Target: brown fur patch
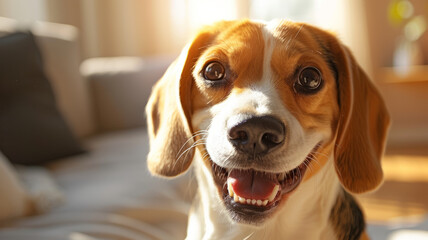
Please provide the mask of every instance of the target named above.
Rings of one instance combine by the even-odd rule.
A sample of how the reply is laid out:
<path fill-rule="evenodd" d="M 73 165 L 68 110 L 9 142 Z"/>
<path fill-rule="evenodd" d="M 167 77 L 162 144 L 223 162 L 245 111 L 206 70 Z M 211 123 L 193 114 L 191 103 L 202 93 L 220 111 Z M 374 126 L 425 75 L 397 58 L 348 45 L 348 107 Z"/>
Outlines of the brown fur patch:
<path fill-rule="evenodd" d="M 232 89 L 237 89 L 244 88 L 252 82 L 260 80 L 262 75 L 263 67 L 264 41 L 260 24 L 251 22 L 246 21 L 237 22 L 226 28 L 221 32 L 204 52 L 197 62 L 193 74 L 199 89 L 206 98 L 210 104 L 215 104 L 221 101 L 228 96 Z M 223 64 L 226 69 L 226 77 L 229 83 L 220 88 L 210 88 L 205 85 L 201 77 L 201 73 L 206 64 L 213 61 L 217 61 Z"/>
<path fill-rule="evenodd" d="M 329 159 L 334 147 L 334 141 L 331 141 L 331 142 L 327 144 L 323 144 L 315 153 L 313 158 L 304 176 L 303 181 L 307 181 L 315 175 L 322 169 Z"/>

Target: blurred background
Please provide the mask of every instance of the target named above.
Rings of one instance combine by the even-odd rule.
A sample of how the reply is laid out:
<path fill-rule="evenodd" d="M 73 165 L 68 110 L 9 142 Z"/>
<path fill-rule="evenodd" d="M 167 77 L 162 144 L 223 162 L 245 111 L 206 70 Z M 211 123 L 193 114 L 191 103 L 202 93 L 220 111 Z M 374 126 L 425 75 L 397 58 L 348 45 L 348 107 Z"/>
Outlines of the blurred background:
<path fill-rule="evenodd" d="M 144 125 L 143 108 L 151 86 L 197 30 L 214 21 L 246 18 L 270 20 L 276 18 L 282 18 L 310 23 L 334 32 L 353 52 L 357 60 L 379 88 L 384 97 L 392 117 L 392 127 L 389 135 L 386 153 L 383 163 L 385 174 L 385 183 L 377 192 L 363 195 L 360 199 L 370 224 L 369 229 L 376 239 L 399 239 L 400 234 L 409 234 L 413 236 L 427 236 L 428 226 L 427 216 L 428 208 L 428 1 L 424 0 L 275 0 L 269 1 L 259 0 L 95 0 L 0 0 L 0 28 L 29 29 L 47 35 L 44 23 L 54 23 L 59 25 L 50 25 L 49 29 L 55 28 L 63 38 L 71 37 L 76 46 L 72 51 L 80 73 L 88 86 L 87 92 L 78 94 L 80 101 L 70 95 L 68 85 L 53 83 L 61 109 L 76 136 L 83 139 L 108 131 L 137 128 Z M 138 75 L 152 73 L 146 82 L 136 83 Z M 139 99 L 136 86 L 144 92 L 140 105 L 134 102 Z M 111 93 L 111 89 L 123 89 L 116 95 Z M 44 60 L 54 62 L 57 58 L 48 56 Z M 118 81 L 125 75 L 133 81 Z M 59 58 L 69 58 L 64 54 Z M 131 92 L 137 97 L 129 96 Z"/>
<path fill-rule="evenodd" d="M 248 18 L 269 20 L 275 18 L 281 18 L 307 22 L 337 33 L 338 37 L 352 49 L 357 59 L 366 71 L 381 88 L 395 122 L 390 135 L 392 142 L 397 144 L 424 143 L 428 142 L 428 112 L 424 106 L 427 99 L 427 67 L 428 61 L 427 4 L 426 0 L 413 0 L 409 1 L 387 0 L 371 1 L 365 0 L 351 1 L 329 0 L 324 1 L 312 0 L 265 1 L 261 0 L 162 0 L 158 1 L 142 0 L 82 0 L 78 1 L 56 0 L 0 0 L 0 16 L 16 19 L 22 25 L 28 25 L 36 21 L 43 21 L 74 25 L 79 33 L 80 56 L 81 60 L 96 57 L 131 56 L 176 56 L 184 45 L 198 29 L 205 25 L 218 20 Z"/>

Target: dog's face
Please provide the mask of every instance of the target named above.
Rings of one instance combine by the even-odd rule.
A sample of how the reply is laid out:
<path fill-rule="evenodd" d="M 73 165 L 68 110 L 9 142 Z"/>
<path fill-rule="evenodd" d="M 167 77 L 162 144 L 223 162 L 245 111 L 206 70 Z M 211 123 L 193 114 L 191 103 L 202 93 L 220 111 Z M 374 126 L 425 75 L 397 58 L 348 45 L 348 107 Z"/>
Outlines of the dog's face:
<path fill-rule="evenodd" d="M 349 54 L 333 36 L 310 26 L 281 21 L 267 23 L 243 21 L 220 23 L 200 33 L 168 71 L 155 89 L 148 106 L 149 128 L 151 135 L 151 151 L 149 155 L 149 167 L 153 173 L 173 177 L 188 168 L 193 157 L 194 148 L 199 150 L 203 163 L 217 189 L 216 193 L 235 221 L 250 224 L 258 224 L 277 212 L 298 187 L 318 172 L 333 155 L 339 178 L 347 189 L 354 192 L 362 192 L 372 189 L 378 185 L 382 178 L 379 160 L 383 150 L 388 118 L 382 100 Z"/>
<path fill-rule="evenodd" d="M 248 23 L 233 27 L 221 33 L 197 60 L 193 73 L 196 85 L 193 102 L 200 102 L 204 104 L 193 104 L 192 126 L 203 143 L 200 148 L 206 157 L 206 163 L 212 167 L 212 174 L 222 199 L 234 218 L 240 221 L 257 221 L 274 212 L 283 201 L 299 186 L 309 169 L 312 174 L 327 161 L 330 154 L 339 112 L 334 69 L 329 64 L 329 59 L 312 35 L 298 25 L 272 23 L 268 25 Z"/>

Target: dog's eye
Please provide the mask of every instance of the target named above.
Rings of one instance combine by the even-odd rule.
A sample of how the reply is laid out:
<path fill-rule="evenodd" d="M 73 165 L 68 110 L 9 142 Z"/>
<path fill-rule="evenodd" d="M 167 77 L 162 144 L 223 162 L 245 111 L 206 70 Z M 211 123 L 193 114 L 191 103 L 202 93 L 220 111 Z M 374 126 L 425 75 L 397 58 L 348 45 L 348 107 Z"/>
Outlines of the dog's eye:
<path fill-rule="evenodd" d="M 225 69 L 224 67 L 221 63 L 217 62 L 212 62 L 205 66 L 203 73 L 203 77 L 207 80 L 214 81 L 222 80 L 225 76 Z"/>
<path fill-rule="evenodd" d="M 323 82 L 320 71 L 317 68 L 313 67 L 307 67 L 300 71 L 300 72 L 297 80 L 294 85 L 295 90 L 300 93 L 311 94 L 317 92 L 321 87 Z"/>

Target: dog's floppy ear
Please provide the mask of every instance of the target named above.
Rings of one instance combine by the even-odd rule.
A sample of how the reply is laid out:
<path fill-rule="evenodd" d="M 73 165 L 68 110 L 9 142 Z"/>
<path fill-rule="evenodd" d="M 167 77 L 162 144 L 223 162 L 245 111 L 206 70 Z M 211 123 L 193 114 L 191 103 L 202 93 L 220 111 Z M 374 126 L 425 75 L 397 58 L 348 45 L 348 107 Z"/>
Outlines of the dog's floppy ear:
<path fill-rule="evenodd" d="M 383 174 L 381 166 L 381 159 L 383 154 L 386 141 L 386 137 L 389 126 L 390 120 L 386 107 L 378 91 L 368 77 L 357 63 L 348 49 L 333 37 L 335 39 L 329 42 L 329 48 L 334 66 L 335 65 L 337 76 L 338 99 L 340 108 L 340 114 L 337 129 L 335 152 L 335 166 L 340 180 L 345 188 L 354 193 L 360 193 L 372 190 L 379 186 L 383 179 Z"/>
<path fill-rule="evenodd" d="M 169 177 L 176 176 L 186 171 L 189 167 L 192 161 L 194 155 L 192 131 L 190 122 L 191 118 L 191 90 L 193 82 L 192 73 L 193 67 L 204 46 L 208 43 L 211 38 L 209 33 L 205 32 L 199 34 L 194 40 L 183 49 L 179 57 L 170 66 L 162 78 L 156 84 L 153 89 L 147 105 L 146 110 L 150 143 L 150 151 L 147 158 L 148 167 L 152 174 Z"/>

